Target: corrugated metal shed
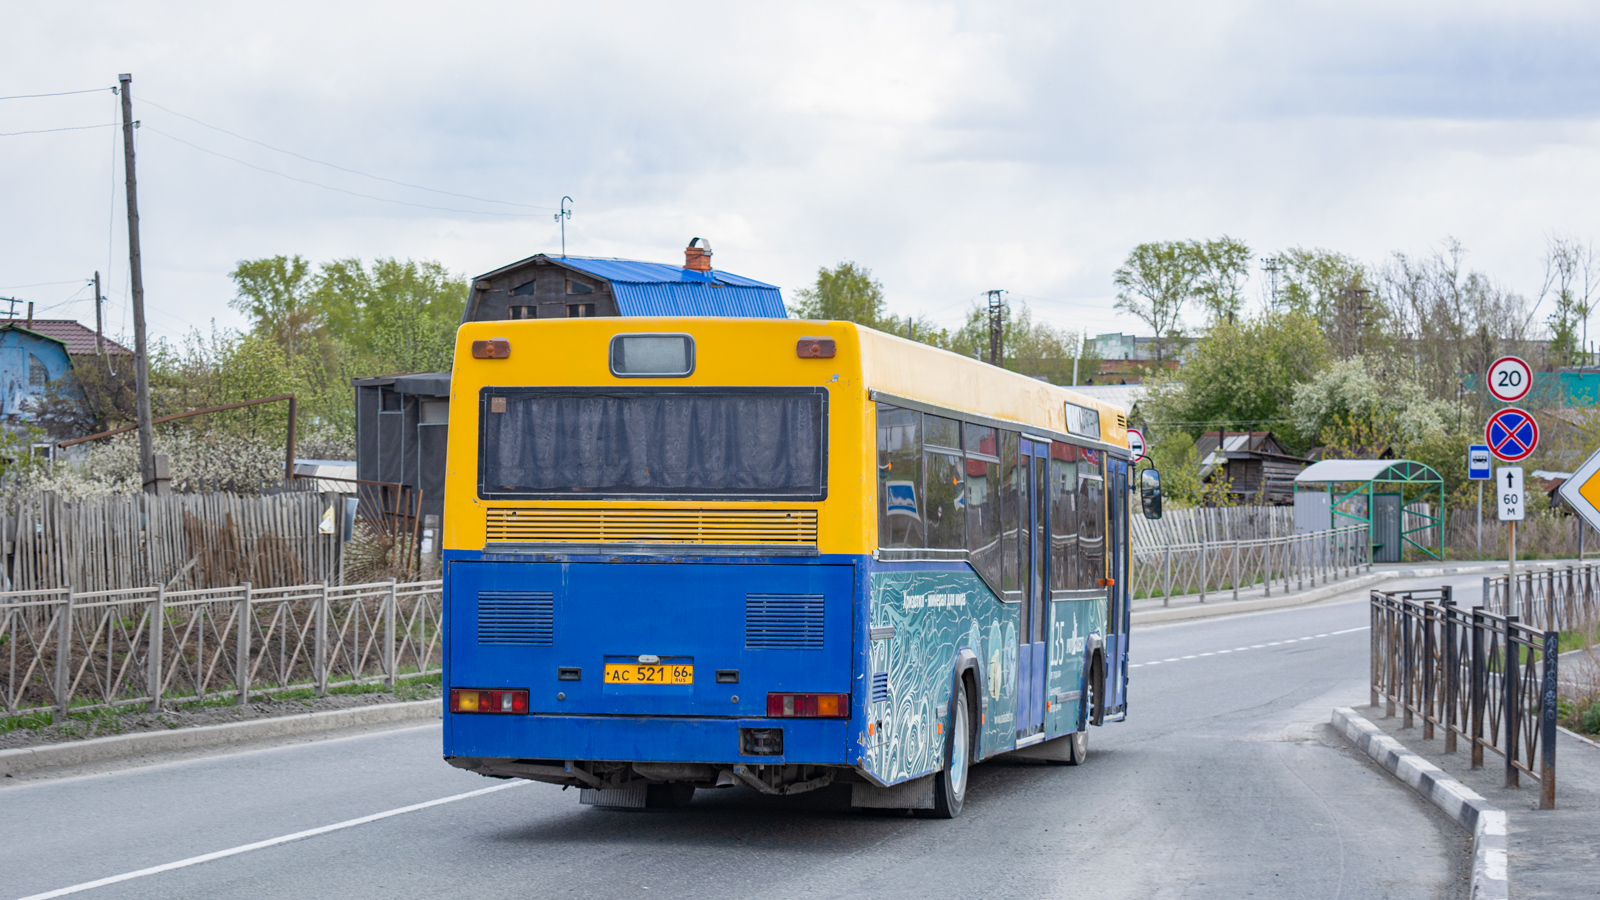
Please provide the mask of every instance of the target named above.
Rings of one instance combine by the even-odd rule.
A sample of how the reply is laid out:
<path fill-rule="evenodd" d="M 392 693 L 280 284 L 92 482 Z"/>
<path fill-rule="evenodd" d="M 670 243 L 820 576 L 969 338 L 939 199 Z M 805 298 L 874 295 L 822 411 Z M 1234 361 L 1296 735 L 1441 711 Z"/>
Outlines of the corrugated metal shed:
<path fill-rule="evenodd" d="M 787 318 L 779 287 L 729 273 L 715 270 L 703 272 L 666 264 L 625 260 L 576 257 L 552 257 L 557 262 L 610 281 L 621 316 L 709 316 Z"/>

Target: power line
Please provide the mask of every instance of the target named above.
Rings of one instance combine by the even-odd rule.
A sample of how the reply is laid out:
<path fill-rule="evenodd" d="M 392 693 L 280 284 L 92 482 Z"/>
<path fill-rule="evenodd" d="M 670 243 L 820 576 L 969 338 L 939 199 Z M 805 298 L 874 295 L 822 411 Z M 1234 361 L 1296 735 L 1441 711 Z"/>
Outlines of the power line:
<path fill-rule="evenodd" d="M 76 284 L 80 283 L 81 279 L 74 279 L 66 281 L 49 282 L 0 286 L 0 290 L 11 290 L 35 287 L 54 286 L 69 284 Z"/>
<path fill-rule="evenodd" d="M 109 123 L 101 123 L 101 124 L 22 131 L 5 133 L 0 133 L 0 137 L 70 131 L 85 130 L 98 128 L 109 127 Z"/>
<path fill-rule="evenodd" d="M 549 211 L 555 208 L 479 197 L 431 188 L 371 174 L 310 157 L 257 140 L 211 124 L 145 99 L 141 102 L 231 137 L 309 162 L 363 177 L 418 190 L 482 202 Z"/>
<path fill-rule="evenodd" d="M 532 218 L 540 214 L 478 211 L 414 203 L 362 193 L 300 178 L 253 164 L 229 155 L 203 147 L 141 123 L 141 130 L 149 131 L 202 152 L 228 160 L 252 169 L 303 184 L 356 197 L 416 208 L 460 213 L 464 214 L 503 217 Z"/>
<path fill-rule="evenodd" d="M 108 90 L 114 93 L 117 89 L 114 87 L 103 87 L 94 89 L 23 95 L 16 95 L 0 97 L 0 101 L 22 99 L 53 97 L 80 94 L 97 93 Z"/>

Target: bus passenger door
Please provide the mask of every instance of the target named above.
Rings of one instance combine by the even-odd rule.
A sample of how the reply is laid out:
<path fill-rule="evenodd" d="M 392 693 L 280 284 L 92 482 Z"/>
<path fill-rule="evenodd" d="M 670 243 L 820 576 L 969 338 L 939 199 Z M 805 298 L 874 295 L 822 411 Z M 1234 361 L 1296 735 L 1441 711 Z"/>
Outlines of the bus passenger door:
<path fill-rule="evenodd" d="M 1042 732 L 1044 726 L 1046 665 L 1045 633 L 1048 615 L 1048 565 L 1049 547 L 1048 524 L 1048 492 L 1049 441 L 1020 440 L 1019 479 L 1019 499 L 1024 505 L 1019 526 L 1026 530 L 1026 537 L 1018 543 L 1023 598 L 1019 626 L 1019 663 L 1017 733 L 1019 739 Z"/>
<path fill-rule="evenodd" d="M 1130 624 L 1129 570 L 1130 566 L 1129 547 L 1130 463 L 1107 456 L 1107 510 L 1109 520 L 1107 530 L 1112 584 L 1108 588 L 1107 626 L 1110 632 L 1106 637 L 1106 718 L 1125 718 L 1127 705 L 1128 645 Z"/>

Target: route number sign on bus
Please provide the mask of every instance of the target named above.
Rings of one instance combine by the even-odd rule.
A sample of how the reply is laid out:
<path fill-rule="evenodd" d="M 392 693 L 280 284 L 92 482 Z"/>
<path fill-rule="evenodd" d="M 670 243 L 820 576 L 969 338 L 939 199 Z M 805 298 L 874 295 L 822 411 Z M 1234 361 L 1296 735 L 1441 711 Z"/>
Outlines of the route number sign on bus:
<path fill-rule="evenodd" d="M 1517 462 L 1531 455 L 1538 445 L 1539 430 L 1536 422 L 1528 412 L 1509 406 L 1498 411 L 1489 418 L 1486 428 L 1486 439 L 1492 453 L 1499 459 L 1506 462 Z"/>
<path fill-rule="evenodd" d="M 1487 383 L 1490 392 L 1497 400 L 1507 403 L 1517 402 L 1528 394 L 1532 386 L 1532 372 L 1528 364 L 1520 358 L 1512 356 L 1506 356 L 1498 359 L 1492 364 L 1488 372 Z"/>

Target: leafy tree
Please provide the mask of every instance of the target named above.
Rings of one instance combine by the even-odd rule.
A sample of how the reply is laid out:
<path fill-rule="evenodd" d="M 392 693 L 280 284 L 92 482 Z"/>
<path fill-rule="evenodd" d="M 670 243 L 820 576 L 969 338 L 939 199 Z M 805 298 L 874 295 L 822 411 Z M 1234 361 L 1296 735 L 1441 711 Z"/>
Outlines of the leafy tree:
<path fill-rule="evenodd" d="M 240 261 L 231 275 L 239 292 L 229 305 L 252 318 L 252 329 L 268 336 L 292 356 L 309 350 L 318 345 L 326 320 L 325 312 L 314 298 L 317 282 L 307 261 L 298 255 L 291 257 L 279 256 L 264 259 Z"/>
<path fill-rule="evenodd" d="M 789 309 L 793 316 L 805 319 L 848 321 L 876 328 L 883 320 L 885 300 L 881 283 L 874 279 L 870 270 L 851 261 L 845 261 L 830 269 L 825 267 L 819 268 L 815 285 L 796 291 L 797 302 Z"/>
<path fill-rule="evenodd" d="M 1320 330 L 1310 318 L 1292 313 L 1268 313 L 1250 320 L 1216 323 L 1207 336 L 1196 344 L 1181 370 L 1157 375 L 1148 382 L 1152 386 L 1143 406 L 1153 428 L 1182 430 L 1193 436 L 1214 429 L 1273 430 L 1290 449 L 1303 447 L 1308 436 L 1297 429 L 1289 408 L 1297 384 L 1310 380 L 1328 361 L 1328 350 Z"/>
<path fill-rule="evenodd" d="M 1380 296 L 1369 287 L 1370 276 L 1365 265 L 1348 255 L 1322 249 L 1297 248 L 1282 251 L 1279 257 L 1286 281 L 1276 301 L 1277 308 L 1298 312 L 1316 320 L 1324 332 L 1335 355 L 1343 358 L 1380 349 L 1388 345 L 1385 335 L 1389 314 Z"/>
<path fill-rule="evenodd" d="M 1218 239 L 1191 243 L 1189 251 L 1196 258 L 1201 272 L 1194 288 L 1197 298 L 1207 310 L 1211 321 L 1233 320 L 1241 310 L 1243 302 L 1242 292 L 1243 282 L 1248 278 L 1251 256 L 1250 248 L 1241 241 L 1225 236 Z"/>
<path fill-rule="evenodd" d="M 1205 274 L 1205 262 L 1193 243 L 1178 241 L 1140 244 L 1131 251 L 1126 261 L 1114 272 L 1114 282 L 1119 289 L 1115 307 L 1136 316 L 1151 328 L 1156 339 L 1157 359 L 1164 359 L 1170 342 L 1180 337 L 1183 307 L 1194 295 L 1197 283 Z"/>

